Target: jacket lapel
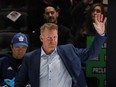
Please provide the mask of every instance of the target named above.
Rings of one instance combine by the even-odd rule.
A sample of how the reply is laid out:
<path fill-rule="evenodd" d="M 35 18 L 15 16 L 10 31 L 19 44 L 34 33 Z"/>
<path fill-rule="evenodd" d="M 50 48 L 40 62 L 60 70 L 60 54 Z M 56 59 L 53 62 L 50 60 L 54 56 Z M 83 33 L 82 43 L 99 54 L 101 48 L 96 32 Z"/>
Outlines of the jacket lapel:
<path fill-rule="evenodd" d="M 31 67 L 32 71 L 32 72 L 33 77 L 31 77 L 35 79 L 33 79 L 34 81 L 32 82 L 36 83 L 31 87 L 39 87 L 40 79 L 39 81 L 40 71 L 40 66 L 41 52 L 39 48 L 37 51 L 35 51 L 31 57 L 33 57 L 30 59 L 33 59 L 29 62 L 31 62 L 33 66 Z"/>

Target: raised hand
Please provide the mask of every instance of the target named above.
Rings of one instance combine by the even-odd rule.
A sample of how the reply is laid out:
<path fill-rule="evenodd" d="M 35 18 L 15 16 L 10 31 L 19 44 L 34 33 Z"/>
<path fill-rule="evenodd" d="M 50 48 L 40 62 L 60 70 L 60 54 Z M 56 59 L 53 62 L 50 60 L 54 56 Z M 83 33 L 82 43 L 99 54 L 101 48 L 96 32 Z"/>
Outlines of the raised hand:
<path fill-rule="evenodd" d="M 102 36 L 103 35 L 105 34 L 105 24 L 107 19 L 106 16 L 103 20 L 103 14 L 99 14 L 95 15 L 95 22 L 93 23 L 94 27 L 98 34 Z"/>

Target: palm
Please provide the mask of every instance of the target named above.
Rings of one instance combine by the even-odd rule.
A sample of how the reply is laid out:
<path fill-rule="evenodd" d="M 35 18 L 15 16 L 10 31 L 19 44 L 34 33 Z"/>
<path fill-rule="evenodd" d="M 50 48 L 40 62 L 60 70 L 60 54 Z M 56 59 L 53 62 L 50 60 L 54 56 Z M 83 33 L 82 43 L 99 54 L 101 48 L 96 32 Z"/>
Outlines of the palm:
<path fill-rule="evenodd" d="M 95 30 L 96 30 L 98 34 L 103 35 L 101 34 L 105 33 L 105 29 L 106 17 L 105 18 L 103 21 L 103 15 L 98 15 L 96 16 L 95 17 L 95 22 L 93 24 L 95 28 Z"/>

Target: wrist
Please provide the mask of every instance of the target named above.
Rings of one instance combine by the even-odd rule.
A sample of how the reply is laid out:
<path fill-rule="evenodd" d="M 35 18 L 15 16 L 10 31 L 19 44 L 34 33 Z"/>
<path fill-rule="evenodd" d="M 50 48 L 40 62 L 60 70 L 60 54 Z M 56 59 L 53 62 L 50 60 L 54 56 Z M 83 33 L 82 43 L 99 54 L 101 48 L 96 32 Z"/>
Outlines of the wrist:
<path fill-rule="evenodd" d="M 100 36 L 105 36 L 105 33 L 101 33 L 103 34 L 100 34 Z"/>

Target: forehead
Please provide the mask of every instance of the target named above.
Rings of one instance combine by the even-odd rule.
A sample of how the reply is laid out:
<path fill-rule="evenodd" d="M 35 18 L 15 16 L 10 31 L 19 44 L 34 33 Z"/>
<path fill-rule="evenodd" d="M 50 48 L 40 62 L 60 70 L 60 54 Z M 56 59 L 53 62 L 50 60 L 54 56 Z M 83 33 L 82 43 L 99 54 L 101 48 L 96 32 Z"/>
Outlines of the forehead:
<path fill-rule="evenodd" d="M 53 34 L 51 35 L 56 34 L 57 34 L 57 30 L 55 29 L 51 29 L 45 28 L 44 30 L 44 34 L 49 35 Z"/>
<path fill-rule="evenodd" d="M 45 10 L 45 12 L 54 11 L 56 11 L 55 8 L 48 6 L 50 7 L 46 7 Z"/>
<path fill-rule="evenodd" d="M 99 6 L 97 6 L 93 9 L 96 9 L 101 10 L 101 7 Z"/>
<path fill-rule="evenodd" d="M 13 45 L 14 50 L 16 48 L 27 48 L 27 46 L 22 46 L 24 45 L 16 47 Z"/>

